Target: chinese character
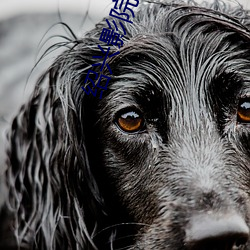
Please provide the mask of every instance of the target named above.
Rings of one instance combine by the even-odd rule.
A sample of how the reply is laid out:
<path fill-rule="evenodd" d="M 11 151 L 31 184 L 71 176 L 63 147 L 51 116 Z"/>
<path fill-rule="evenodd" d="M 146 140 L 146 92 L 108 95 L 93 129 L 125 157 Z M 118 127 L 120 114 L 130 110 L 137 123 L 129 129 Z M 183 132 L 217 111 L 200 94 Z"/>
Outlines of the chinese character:
<path fill-rule="evenodd" d="M 134 23 L 128 19 L 130 18 L 129 14 L 125 13 L 128 10 L 132 15 L 134 18 L 134 13 L 132 9 L 128 7 L 130 5 L 134 7 L 137 7 L 139 4 L 139 0 L 111 0 L 116 3 L 113 10 L 112 8 L 109 15 L 116 18 L 132 23 Z M 120 13 L 114 9 L 118 9 L 122 12 Z M 135 4 L 131 3 L 131 1 L 137 2 Z M 124 8 L 122 10 L 123 5 L 124 4 Z M 119 8 L 118 6 L 119 4 Z M 125 2 L 125 5 L 124 3 Z"/>
<path fill-rule="evenodd" d="M 106 65 L 111 75 L 112 73 L 110 66 L 109 66 L 107 62 L 106 64 L 107 57 L 109 57 L 109 58 L 114 56 L 120 53 L 120 51 L 118 51 L 108 56 L 109 51 L 110 49 L 110 47 L 108 47 L 108 49 L 106 53 L 105 52 L 101 46 L 99 44 L 98 46 L 99 48 L 102 52 L 103 53 L 105 54 L 104 57 L 104 60 L 101 67 L 101 71 L 102 71 L 104 66 Z M 91 65 L 93 66 L 98 66 L 102 64 L 100 63 L 96 63 L 96 64 Z M 93 58 L 102 58 L 103 56 L 93 56 Z"/>
<path fill-rule="evenodd" d="M 120 39 L 124 36 L 122 34 L 122 36 L 118 33 L 114 32 L 114 30 L 110 30 L 110 29 L 103 28 L 101 35 L 99 39 L 99 40 L 104 42 L 108 44 L 109 45 L 118 45 L 119 49 L 123 45 L 123 41 Z M 119 43 L 120 41 L 120 45 Z"/>
<path fill-rule="evenodd" d="M 89 69 L 86 77 L 84 81 L 84 83 L 87 83 L 88 79 L 90 81 L 93 87 L 94 89 L 95 87 L 95 91 L 94 92 L 88 84 L 87 87 L 87 91 L 82 85 L 81 89 L 82 88 L 88 96 L 90 93 L 94 96 L 96 96 L 97 92 L 97 88 L 99 88 L 103 90 L 107 90 L 107 87 L 109 82 L 111 78 L 105 75 L 101 74 L 98 80 L 97 85 L 95 85 L 94 81 L 95 80 L 97 79 L 98 75 L 98 73 Z M 104 87 L 100 85 L 102 78 L 106 78 L 106 82 Z M 95 75 L 95 79 L 93 81 L 93 79 L 90 78 L 90 73 L 93 73 Z M 102 98 L 103 91 L 101 91 L 99 99 L 103 99 Z"/>

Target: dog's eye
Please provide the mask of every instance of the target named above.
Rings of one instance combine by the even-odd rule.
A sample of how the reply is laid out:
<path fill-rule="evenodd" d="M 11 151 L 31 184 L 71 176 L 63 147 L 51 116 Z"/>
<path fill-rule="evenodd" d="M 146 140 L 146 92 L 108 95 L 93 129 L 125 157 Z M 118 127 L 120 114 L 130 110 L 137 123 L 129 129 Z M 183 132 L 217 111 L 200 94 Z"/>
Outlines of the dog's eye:
<path fill-rule="evenodd" d="M 246 123 L 250 123 L 250 98 L 245 98 L 241 100 L 240 101 L 238 106 L 237 117 L 237 121 L 239 122 Z"/>
<path fill-rule="evenodd" d="M 123 131 L 131 133 L 136 132 L 140 130 L 144 127 L 144 120 L 140 114 L 134 111 L 127 111 L 129 112 L 124 112 L 119 115 L 117 120 L 117 124 Z"/>

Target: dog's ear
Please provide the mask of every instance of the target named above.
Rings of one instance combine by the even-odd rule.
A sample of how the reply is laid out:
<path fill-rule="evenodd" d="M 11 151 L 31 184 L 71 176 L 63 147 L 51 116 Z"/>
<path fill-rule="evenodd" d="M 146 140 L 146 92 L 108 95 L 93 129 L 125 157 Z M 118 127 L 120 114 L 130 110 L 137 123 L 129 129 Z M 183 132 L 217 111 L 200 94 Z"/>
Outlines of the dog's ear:
<path fill-rule="evenodd" d="M 64 249 L 95 249 L 91 236 L 96 226 L 96 218 L 102 209 L 103 201 L 92 173 L 85 141 L 87 124 L 86 109 L 93 109 L 92 105 L 86 106 L 87 98 L 92 99 L 81 89 L 88 70 L 97 61 L 92 56 L 98 54 L 97 40 L 93 39 L 86 39 L 75 42 L 74 46 L 61 55 L 38 82 L 30 101 L 23 105 L 19 113 L 14 119 L 9 136 L 10 145 L 8 151 L 6 178 L 9 191 L 8 199 L 6 205 L 13 216 L 13 229 L 18 245 L 24 248 L 34 246 L 39 249 Z M 89 219 L 87 224 L 85 218 Z"/>

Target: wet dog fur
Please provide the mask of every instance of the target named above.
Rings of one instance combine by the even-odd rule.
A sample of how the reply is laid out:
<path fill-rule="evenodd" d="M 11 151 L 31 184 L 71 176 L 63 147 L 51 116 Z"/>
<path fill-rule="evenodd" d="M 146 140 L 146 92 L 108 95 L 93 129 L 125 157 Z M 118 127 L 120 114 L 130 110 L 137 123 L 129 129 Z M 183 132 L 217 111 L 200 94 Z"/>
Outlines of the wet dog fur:
<path fill-rule="evenodd" d="M 167 250 L 188 249 L 187 231 L 194 216 L 204 214 L 238 214 L 249 227 L 250 175 L 249 167 L 250 153 L 250 124 L 240 121 L 237 114 L 240 103 L 247 102 L 250 91 L 250 24 L 248 12 L 239 7 L 231 7 L 218 1 L 200 6 L 192 1 L 179 3 L 140 3 L 132 24 L 123 22 L 127 33 L 119 55 L 107 59 L 113 73 L 107 90 L 103 92 L 102 99 L 87 94 L 81 89 L 88 70 L 101 60 L 92 56 L 100 54 L 98 43 L 106 50 L 108 45 L 99 41 L 102 28 L 108 28 L 105 19 L 82 38 L 71 39 L 65 52 L 59 56 L 38 82 L 31 98 L 21 109 L 10 128 L 6 179 L 9 197 L 2 211 L 2 218 L 7 221 L 2 234 L 3 249 L 51 249 L 122 249 Z M 133 112 L 141 118 L 143 124 L 139 131 L 129 133 L 119 128 L 118 119 L 127 112 Z M 118 46 L 111 46 L 110 53 L 118 51 Z M 244 249 L 250 249 L 250 244 L 245 242 Z M 103 73 L 109 74 L 105 67 Z"/>

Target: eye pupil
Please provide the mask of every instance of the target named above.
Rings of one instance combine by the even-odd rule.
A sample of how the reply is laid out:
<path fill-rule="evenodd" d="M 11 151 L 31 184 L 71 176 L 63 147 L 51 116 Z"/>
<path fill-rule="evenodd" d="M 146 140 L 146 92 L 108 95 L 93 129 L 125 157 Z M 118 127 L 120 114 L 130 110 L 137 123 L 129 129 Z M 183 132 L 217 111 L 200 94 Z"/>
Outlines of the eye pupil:
<path fill-rule="evenodd" d="M 131 133 L 136 132 L 142 129 L 143 125 L 144 125 L 143 122 L 144 121 L 142 117 L 137 112 L 133 111 L 128 111 L 130 112 L 125 112 L 120 115 L 117 120 L 117 124 L 119 127 L 121 129 L 126 132 L 130 132 Z"/>
<path fill-rule="evenodd" d="M 237 114 L 237 118 L 238 122 L 246 123 L 250 123 L 250 98 L 248 101 L 248 99 L 246 100 L 242 100 L 239 104 Z"/>

